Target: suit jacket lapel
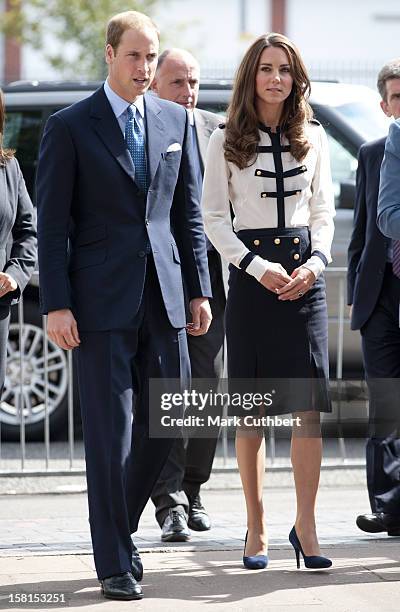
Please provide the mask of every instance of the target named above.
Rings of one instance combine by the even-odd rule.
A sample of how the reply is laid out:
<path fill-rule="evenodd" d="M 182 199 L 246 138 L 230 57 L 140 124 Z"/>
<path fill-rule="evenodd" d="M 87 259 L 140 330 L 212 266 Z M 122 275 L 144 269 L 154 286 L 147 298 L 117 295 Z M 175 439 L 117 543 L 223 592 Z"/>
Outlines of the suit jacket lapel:
<path fill-rule="evenodd" d="M 116 159 L 126 173 L 135 181 L 135 169 L 119 125 L 111 107 L 105 94 L 102 85 L 92 96 L 91 116 L 94 128 L 97 133 L 106 147 Z"/>
<path fill-rule="evenodd" d="M 150 94 L 146 94 L 144 99 L 145 103 L 145 115 L 146 135 L 147 155 L 149 167 L 149 185 L 151 184 L 154 178 L 161 159 L 161 155 L 164 149 L 165 134 L 164 125 L 160 117 L 162 110 L 154 95 Z"/>
<path fill-rule="evenodd" d="M 209 126 L 207 121 L 199 110 L 195 109 L 194 111 L 195 127 L 198 143 L 201 160 L 204 170 L 206 159 L 206 154 L 208 143 L 212 130 Z"/>

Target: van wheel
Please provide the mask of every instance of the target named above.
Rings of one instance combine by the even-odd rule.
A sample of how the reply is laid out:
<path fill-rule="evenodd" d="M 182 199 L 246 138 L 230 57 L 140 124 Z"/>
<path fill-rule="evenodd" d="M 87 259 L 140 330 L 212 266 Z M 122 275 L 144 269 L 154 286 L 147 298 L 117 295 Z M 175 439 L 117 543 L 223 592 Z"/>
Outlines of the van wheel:
<path fill-rule="evenodd" d="M 23 413 L 26 440 L 44 440 L 45 411 L 44 333 L 41 324 L 41 318 L 36 304 L 26 301 L 24 310 L 25 322 L 23 328 L 23 373 L 24 377 L 22 387 Z M 5 383 L 0 405 L 0 414 L 1 436 L 3 440 L 16 441 L 20 440 L 21 412 L 21 387 L 20 380 L 21 368 L 19 330 L 19 323 L 11 323 L 7 347 L 7 359 Z M 48 338 L 47 342 L 48 356 L 48 411 L 51 436 L 67 430 L 68 416 L 68 379 L 67 360 L 65 352 Z"/>

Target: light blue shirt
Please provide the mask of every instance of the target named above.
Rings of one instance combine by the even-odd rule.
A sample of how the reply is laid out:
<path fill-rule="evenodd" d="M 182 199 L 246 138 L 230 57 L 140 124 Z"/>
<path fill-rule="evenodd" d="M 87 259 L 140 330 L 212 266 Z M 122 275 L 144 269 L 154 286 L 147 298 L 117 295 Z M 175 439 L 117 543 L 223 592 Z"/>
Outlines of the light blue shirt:
<path fill-rule="evenodd" d="M 378 201 L 378 215 L 377 220 L 378 226 L 382 233 L 386 236 L 393 239 L 400 239 L 400 119 L 391 124 L 386 142 L 384 158 L 381 166 L 379 196 Z"/>
<path fill-rule="evenodd" d="M 145 123 L 144 100 L 143 95 L 138 97 L 135 102 L 130 104 L 124 99 L 119 96 L 110 86 L 107 79 L 104 84 L 104 92 L 111 106 L 123 134 L 125 137 L 125 128 L 128 117 L 127 109 L 130 105 L 145 139 Z"/>

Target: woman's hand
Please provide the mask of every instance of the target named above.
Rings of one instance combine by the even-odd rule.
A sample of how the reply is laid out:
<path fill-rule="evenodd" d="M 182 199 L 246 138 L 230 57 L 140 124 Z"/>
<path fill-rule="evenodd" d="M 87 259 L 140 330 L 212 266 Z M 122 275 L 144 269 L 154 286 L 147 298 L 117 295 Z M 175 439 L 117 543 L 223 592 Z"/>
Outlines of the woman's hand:
<path fill-rule="evenodd" d="M 291 278 L 281 264 L 279 263 L 270 262 L 268 265 L 268 270 L 264 274 L 260 280 L 260 282 L 264 287 L 268 289 L 274 293 L 277 293 L 291 282 Z"/>
<path fill-rule="evenodd" d="M 291 275 L 291 280 L 284 287 L 279 289 L 277 293 L 279 295 L 278 299 L 282 301 L 290 300 L 292 301 L 300 298 L 311 288 L 317 278 L 312 271 L 305 267 L 300 266 L 293 271 Z"/>
<path fill-rule="evenodd" d="M 0 274 L 0 298 L 7 294 L 9 292 L 16 290 L 18 286 L 17 283 L 13 277 L 6 273 L 2 272 Z"/>

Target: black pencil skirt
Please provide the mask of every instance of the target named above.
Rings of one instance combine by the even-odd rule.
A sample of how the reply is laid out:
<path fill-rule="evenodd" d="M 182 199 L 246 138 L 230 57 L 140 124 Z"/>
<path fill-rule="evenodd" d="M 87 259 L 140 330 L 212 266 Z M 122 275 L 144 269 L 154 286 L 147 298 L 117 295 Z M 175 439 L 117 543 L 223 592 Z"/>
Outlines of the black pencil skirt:
<path fill-rule="evenodd" d="M 328 356 L 328 322 L 324 276 L 320 275 L 310 290 L 295 301 L 279 301 L 277 295 L 267 289 L 248 273 L 231 265 L 226 311 L 226 329 L 229 387 L 231 391 L 251 392 L 272 391 L 273 397 L 272 404 L 265 408 L 265 415 L 273 415 L 312 410 L 331 412 L 328 384 L 329 371 Z M 237 233 L 238 237 L 251 251 L 272 262 L 279 262 L 289 274 L 311 256 L 309 227 L 296 228 L 244 230 Z"/>

